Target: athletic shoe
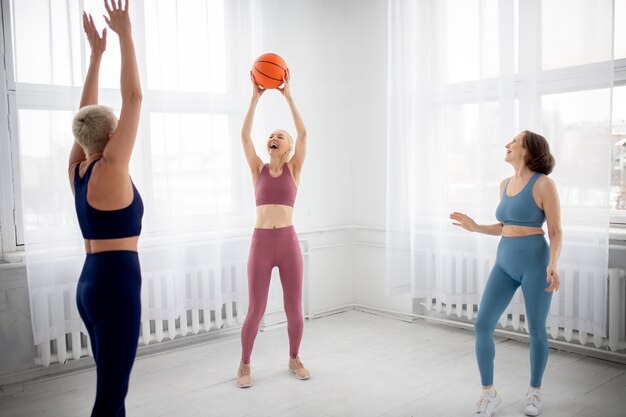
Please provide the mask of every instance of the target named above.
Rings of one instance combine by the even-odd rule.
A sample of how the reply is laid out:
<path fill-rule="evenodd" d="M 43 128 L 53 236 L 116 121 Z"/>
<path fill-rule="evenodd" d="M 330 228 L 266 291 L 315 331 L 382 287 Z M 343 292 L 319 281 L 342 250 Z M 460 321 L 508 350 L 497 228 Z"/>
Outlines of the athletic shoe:
<path fill-rule="evenodd" d="M 245 364 L 241 362 L 237 373 L 237 377 L 236 384 L 241 388 L 246 388 L 252 386 L 251 377 L 251 369 L 249 364 Z"/>
<path fill-rule="evenodd" d="M 288 367 L 289 371 L 293 373 L 297 378 L 301 380 L 305 380 L 310 378 L 310 373 L 303 365 L 298 356 L 295 358 L 290 358 Z"/>
<path fill-rule="evenodd" d="M 493 412 L 502 401 L 502 398 L 497 391 L 496 395 L 492 397 L 488 395 L 483 394 L 480 399 L 476 405 L 476 412 L 471 417 L 491 417 Z"/>
<path fill-rule="evenodd" d="M 535 389 L 532 389 L 527 392 L 525 400 L 526 404 L 524 412 L 526 416 L 538 416 L 541 412 L 542 407 L 542 403 L 541 392 Z"/>

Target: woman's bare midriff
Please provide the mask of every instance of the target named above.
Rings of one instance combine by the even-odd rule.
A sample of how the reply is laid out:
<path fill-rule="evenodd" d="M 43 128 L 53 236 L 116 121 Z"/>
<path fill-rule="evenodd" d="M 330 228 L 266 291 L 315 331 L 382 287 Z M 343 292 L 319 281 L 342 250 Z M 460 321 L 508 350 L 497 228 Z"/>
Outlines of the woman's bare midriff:
<path fill-rule="evenodd" d="M 532 235 L 543 234 L 545 233 L 543 229 L 539 227 L 533 227 L 513 225 L 505 225 L 502 229 L 501 237 L 520 237 Z"/>
<path fill-rule="evenodd" d="M 85 240 L 85 249 L 87 254 L 92 254 L 109 251 L 132 251 L 137 252 L 139 236 L 135 236 L 133 237 L 110 239 L 103 239 Z"/>
<path fill-rule="evenodd" d="M 277 204 L 269 204 L 267 205 L 257 206 L 256 211 L 256 221 L 255 228 L 266 229 L 272 229 L 292 226 L 292 219 L 293 207 Z"/>

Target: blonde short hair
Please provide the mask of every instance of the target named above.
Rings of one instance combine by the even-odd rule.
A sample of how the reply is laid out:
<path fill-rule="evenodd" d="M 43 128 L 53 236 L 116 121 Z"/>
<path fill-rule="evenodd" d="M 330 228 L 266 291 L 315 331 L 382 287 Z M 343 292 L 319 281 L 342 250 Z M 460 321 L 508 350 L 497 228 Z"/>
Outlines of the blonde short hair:
<path fill-rule="evenodd" d="M 117 128 L 118 119 L 110 108 L 100 105 L 90 105 L 82 108 L 78 111 L 73 120 L 72 129 L 75 138 L 79 145 L 89 154 L 103 151 L 108 141 L 109 134 Z"/>
<path fill-rule="evenodd" d="M 285 155 L 284 162 L 288 162 L 293 155 L 294 153 L 294 141 L 291 135 L 286 130 L 282 129 L 277 129 L 280 130 L 285 134 L 286 138 L 289 143 L 289 149 Z"/>

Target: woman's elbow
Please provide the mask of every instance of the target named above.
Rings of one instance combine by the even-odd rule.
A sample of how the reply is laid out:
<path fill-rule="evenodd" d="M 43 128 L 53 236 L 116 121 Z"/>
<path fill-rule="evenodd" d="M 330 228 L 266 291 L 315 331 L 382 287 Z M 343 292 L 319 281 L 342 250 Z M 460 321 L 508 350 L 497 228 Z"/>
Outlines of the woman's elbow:
<path fill-rule="evenodd" d="M 140 102 L 143 100 L 143 94 L 140 88 L 131 93 L 131 99 Z"/>
<path fill-rule="evenodd" d="M 550 240 L 559 239 L 563 238 L 562 237 L 562 231 L 561 227 L 553 227 L 548 229 L 548 233 Z"/>
<path fill-rule="evenodd" d="M 141 103 L 143 99 L 143 95 L 141 89 L 133 89 L 129 91 L 123 96 L 123 100 L 128 100 L 126 101 L 132 102 Z"/>

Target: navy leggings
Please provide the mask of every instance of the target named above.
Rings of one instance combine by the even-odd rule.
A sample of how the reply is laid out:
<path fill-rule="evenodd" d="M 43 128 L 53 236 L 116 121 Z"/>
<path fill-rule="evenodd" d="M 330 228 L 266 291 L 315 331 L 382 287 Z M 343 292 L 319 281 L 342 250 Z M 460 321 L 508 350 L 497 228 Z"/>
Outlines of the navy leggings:
<path fill-rule="evenodd" d="M 141 302 L 140 298 L 141 276 L 138 253 L 130 251 L 109 251 L 93 254 L 88 254 L 77 286 L 77 304 L 79 312 L 88 332 L 96 365 L 97 380 L 96 397 L 91 417 L 125 417 L 124 401 L 128 390 L 129 379 L 137 348 L 140 326 Z"/>
<path fill-rule="evenodd" d="M 520 237 L 502 237 L 498 246 L 496 262 L 489 277 L 481 300 L 475 325 L 476 345 L 476 356 L 483 386 L 493 385 L 495 348 L 493 334 L 498 321 L 510 302 L 517 288 L 521 286 L 523 292 L 526 312 L 525 316 L 530 335 L 530 357 L 531 373 L 530 386 L 540 387 L 548 356 L 548 344 L 546 328 L 546 322 L 551 302 L 552 294 L 544 291 L 549 285 L 546 280 L 547 275 L 546 271 L 550 255 L 549 247 L 543 235 L 531 235 Z"/>

